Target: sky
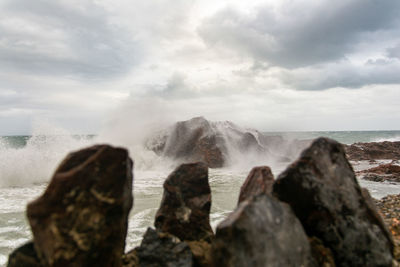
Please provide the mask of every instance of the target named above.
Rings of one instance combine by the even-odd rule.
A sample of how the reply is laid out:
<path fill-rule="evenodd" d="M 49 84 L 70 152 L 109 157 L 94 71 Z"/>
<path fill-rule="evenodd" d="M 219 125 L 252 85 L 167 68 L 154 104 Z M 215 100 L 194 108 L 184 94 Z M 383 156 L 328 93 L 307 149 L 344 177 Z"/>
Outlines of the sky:
<path fill-rule="evenodd" d="M 201 115 L 211 120 L 231 120 L 240 125 L 266 131 L 349 130 L 400 130 L 400 0 L 259 0 L 255 1 L 223 0 L 145 0 L 1 0 L 0 5 L 0 135 L 30 134 L 38 122 L 46 121 L 75 133 L 97 133 L 122 124 L 135 126 L 137 120 L 152 120 L 165 121 L 182 120 Z"/>

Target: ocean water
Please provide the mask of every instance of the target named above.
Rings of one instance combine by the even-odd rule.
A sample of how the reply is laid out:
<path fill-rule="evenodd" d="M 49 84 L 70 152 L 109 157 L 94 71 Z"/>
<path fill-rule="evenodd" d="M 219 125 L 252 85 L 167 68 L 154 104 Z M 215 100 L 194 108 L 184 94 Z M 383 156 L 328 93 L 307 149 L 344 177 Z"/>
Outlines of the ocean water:
<path fill-rule="evenodd" d="M 25 210 L 27 203 L 38 197 L 44 190 L 56 167 L 68 152 L 100 142 L 106 142 L 95 136 L 69 135 L 39 135 L 30 136 L 16 136 L 0 137 L 0 266 L 5 266 L 9 253 L 15 248 L 28 241 L 32 238 L 29 226 L 26 219 Z M 144 151 L 133 145 L 129 147 L 131 157 L 135 160 L 134 179 L 134 206 L 130 214 L 126 249 L 128 250 L 138 245 L 144 232 L 149 226 L 153 226 L 154 216 L 159 206 L 163 191 L 162 186 L 165 179 L 177 164 L 159 158 L 151 152 Z M 209 177 L 212 194 L 211 223 L 214 228 L 222 220 L 233 210 L 236 205 L 240 188 L 252 167 L 260 163 L 249 163 L 239 168 L 209 169 Z M 400 131 L 366 131 L 364 132 L 281 132 L 265 133 L 271 135 L 280 135 L 290 139 L 302 139 L 307 140 L 322 136 L 326 136 L 347 144 L 358 142 L 389 141 L 400 141 Z M 380 198 L 388 194 L 400 194 L 400 184 L 370 182 L 359 180 L 362 186 L 368 188 L 374 197 Z M 275 177 L 286 168 L 287 163 L 282 163 L 267 160 L 261 164 L 271 166 Z M 369 167 L 366 163 L 353 163 L 356 170 Z"/>

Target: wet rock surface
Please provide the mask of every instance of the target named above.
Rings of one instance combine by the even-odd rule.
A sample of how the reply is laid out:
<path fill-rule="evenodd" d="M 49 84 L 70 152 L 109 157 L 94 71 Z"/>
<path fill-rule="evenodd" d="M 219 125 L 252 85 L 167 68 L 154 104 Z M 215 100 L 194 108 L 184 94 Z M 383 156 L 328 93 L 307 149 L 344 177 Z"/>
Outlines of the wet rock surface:
<path fill-rule="evenodd" d="M 288 205 L 279 201 L 268 195 L 260 195 L 254 198 L 245 200 L 222 222 L 218 225 L 215 238 L 212 248 L 212 266 L 301 266 L 312 266 L 311 253 L 308 240 L 300 223 Z"/>
<path fill-rule="evenodd" d="M 362 179 L 378 182 L 388 181 L 391 182 L 400 182 L 400 166 L 398 165 L 393 164 L 389 163 L 390 164 L 383 164 L 376 167 L 361 171 L 357 172 L 358 176 L 359 174 Z"/>
<path fill-rule="evenodd" d="M 140 246 L 128 253 L 124 257 L 125 261 L 123 267 L 133 267 L 138 266 L 145 267 L 171 266 L 193 267 L 193 255 L 189 246 L 186 242 L 182 242 L 176 237 L 169 234 L 158 232 L 154 229 L 148 228 L 144 236 Z"/>
<path fill-rule="evenodd" d="M 309 141 L 286 140 L 278 136 L 269 136 L 253 129 L 248 129 L 242 128 L 229 121 L 217 122 L 211 122 L 202 117 L 198 117 L 185 121 L 178 122 L 168 129 L 163 130 L 156 133 L 146 141 L 146 147 L 159 155 L 170 158 L 182 163 L 195 162 L 199 161 L 205 163 L 211 168 L 219 168 L 232 164 L 232 159 L 237 155 L 255 155 L 258 157 L 264 157 L 273 156 L 277 159 L 287 161 L 293 154 L 297 154 Z"/>
<path fill-rule="evenodd" d="M 168 177 L 164 183 L 164 192 L 160 206 L 155 218 L 155 228 L 164 233 L 169 233 L 184 241 L 205 240 L 211 240 L 213 233 L 209 220 L 209 216 L 211 205 L 211 192 L 208 180 L 208 168 L 206 164 L 202 163 L 194 163 L 190 164 L 183 164 L 174 170 Z"/>
<path fill-rule="evenodd" d="M 209 121 L 208 121 L 201 117 L 197 117 L 187 121 L 178 122 L 173 126 L 171 130 L 162 134 L 155 139 L 148 142 L 148 147 L 158 154 L 183 162 L 203 162 L 207 164 L 207 166 L 214 168 L 222 167 L 226 162 L 226 149 L 225 142 L 221 134 L 214 131 Z"/>
<path fill-rule="evenodd" d="M 345 148 L 347 156 L 349 160 L 357 161 L 362 160 L 377 160 L 381 159 L 400 160 L 400 141 L 394 142 L 385 141 L 386 142 L 357 143 L 350 145 L 346 145 Z"/>
<path fill-rule="evenodd" d="M 314 236 L 321 240 L 325 246 L 332 251 L 337 266 L 392 266 L 392 252 L 393 244 L 386 234 L 387 232 L 375 217 L 376 211 L 372 210 L 373 206 L 367 203 L 359 186 L 352 168 L 346 158 L 343 146 L 335 141 L 325 138 L 319 138 L 314 141 L 311 146 L 302 153 L 300 158 L 286 169 L 277 179 L 273 188 L 274 195 L 291 206 L 302 224 L 308 236 Z"/>
<path fill-rule="evenodd" d="M 127 150 L 106 145 L 97 145 L 69 154 L 56 171 L 51 181 L 43 195 L 28 205 L 27 213 L 34 237 L 34 245 L 40 259 L 48 266 L 121 266 L 121 257 L 124 251 L 127 228 L 127 218 L 133 202 L 132 191 L 132 162 L 128 155 Z"/>
<path fill-rule="evenodd" d="M 7 267 L 40 267 L 42 266 L 34 248 L 33 242 L 29 242 L 29 243 L 23 245 L 12 252 L 9 256 Z"/>
<path fill-rule="evenodd" d="M 272 173 L 270 168 L 266 166 L 259 167 L 254 167 L 250 172 L 240 190 L 239 198 L 238 203 L 239 203 L 251 197 L 256 196 L 262 194 L 268 194 L 272 192 L 272 188 L 274 181 L 274 177 Z"/>

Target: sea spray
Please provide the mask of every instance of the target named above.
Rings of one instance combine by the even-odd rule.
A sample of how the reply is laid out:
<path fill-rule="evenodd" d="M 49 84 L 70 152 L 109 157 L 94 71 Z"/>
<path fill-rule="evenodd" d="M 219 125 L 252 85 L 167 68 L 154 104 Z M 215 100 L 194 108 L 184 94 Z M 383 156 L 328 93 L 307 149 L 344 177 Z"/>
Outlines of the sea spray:
<path fill-rule="evenodd" d="M 41 123 L 34 126 L 32 136 L 27 138 L 25 146 L 16 148 L 6 142 L 5 138 L 0 139 L 0 187 L 21 186 L 25 186 L 34 183 L 41 183 L 49 180 L 53 172 L 63 158 L 71 151 L 90 145 L 94 141 L 91 136 L 74 136 L 62 129 L 53 126 L 47 123 Z"/>

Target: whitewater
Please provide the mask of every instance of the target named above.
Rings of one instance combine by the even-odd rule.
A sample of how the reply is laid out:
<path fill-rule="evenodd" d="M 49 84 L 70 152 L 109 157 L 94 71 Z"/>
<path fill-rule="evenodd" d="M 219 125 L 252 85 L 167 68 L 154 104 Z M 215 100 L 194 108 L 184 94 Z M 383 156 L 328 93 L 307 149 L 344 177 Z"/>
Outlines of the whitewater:
<path fill-rule="evenodd" d="M 133 248 L 138 245 L 145 230 L 153 224 L 155 213 L 159 206 L 163 191 L 162 186 L 165 179 L 178 163 L 161 158 L 151 151 L 144 149 L 138 141 L 142 139 L 117 136 L 103 135 L 94 136 L 90 135 L 73 135 L 61 129 L 55 129 L 51 127 L 40 127 L 33 131 L 33 136 L 16 136 L 0 137 L 0 266 L 5 265 L 11 251 L 32 238 L 30 228 L 26 220 L 25 211 L 27 203 L 38 197 L 44 190 L 54 171 L 60 162 L 69 152 L 98 143 L 108 143 L 113 145 L 127 147 L 134 162 L 134 205 L 130 214 L 126 250 Z M 228 168 L 209 170 L 209 177 L 212 194 L 211 223 L 214 229 L 236 205 L 240 187 L 253 166 L 266 165 L 271 167 L 276 178 L 286 167 L 288 163 L 282 163 L 272 159 L 263 159 L 259 161 L 247 155 L 241 161 L 240 165 L 236 164 Z M 346 144 L 358 142 L 389 141 L 400 141 L 400 131 L 375 131 L 355 132 L 284 132 L 264 133 L 270 135 L 279 135 L 287 138 L 308 140 L 321 136 L 329 137 Z M 360 180 L 361 186 L 368 188 L 374 198 L 381 198 L 387 194 L 400 194 L 400 185 L 391 183 L 379 183 Z M 368 164 L 354 163 L 354 169 L 368 168 Z M 291 155 L 295 158 L 299 155 Z"/>

